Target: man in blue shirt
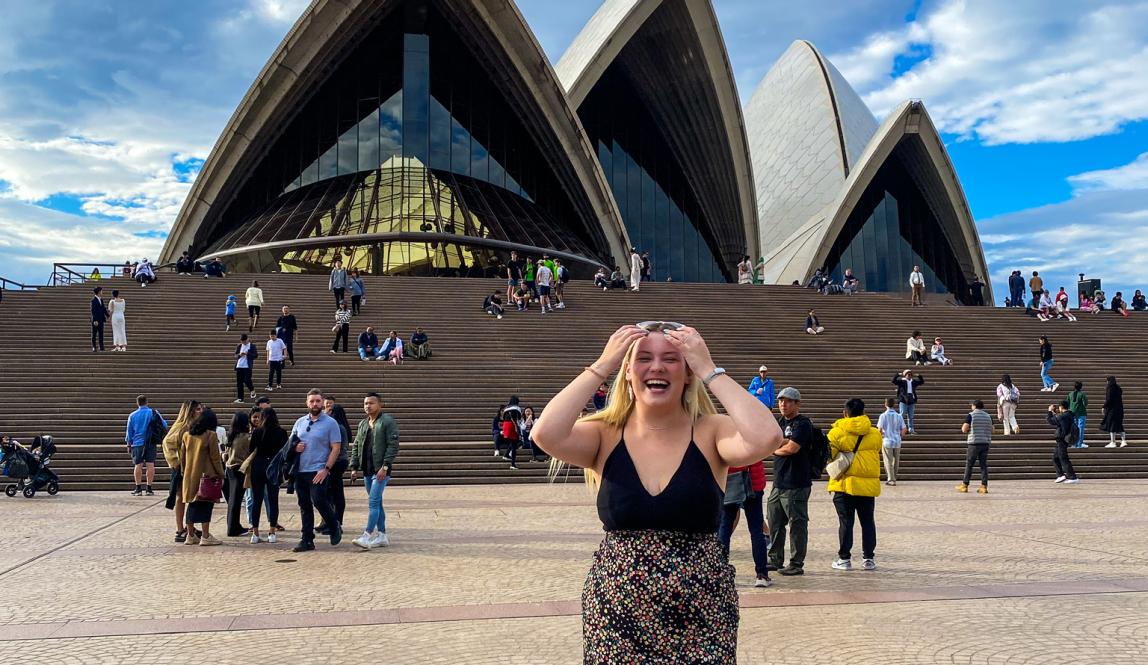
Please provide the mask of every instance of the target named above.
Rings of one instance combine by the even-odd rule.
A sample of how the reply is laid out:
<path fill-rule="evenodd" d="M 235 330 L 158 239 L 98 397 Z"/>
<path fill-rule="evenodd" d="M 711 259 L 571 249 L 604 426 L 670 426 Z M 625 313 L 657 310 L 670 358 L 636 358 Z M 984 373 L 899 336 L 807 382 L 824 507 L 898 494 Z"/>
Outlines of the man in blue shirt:
<path fill-rule="evenodd" d="M 155 462 L 157 451 L 156 441 L 151 435 L 151 426 L 153 417 L 158 418 L 165 431 L 168 425 L 160 415 L 149 407 L 146 395 L 138 395 L 137 400 L 137 408 L 129 417 L 125 437 L 125 442 L 129 448 L 134 466 L 134 489 L 131 496 L 154 495 L 153 487 L 155 472 Z M 142 485 L 146 465 L 146 487 Z"/>
<path fill-rule="evenodd" d="M 763 365 L 758 369 L 759 374 L 751 382 L 747 390 L 768 408 L 772 409 L 776 405 L 775 386 L 773 379 L 768 377 L 768 370 L 767 366 Z"/>
<path fill-rule="evenodd" d="M 314 550 L 314 510 L 318 510 L 325 523 L 331 526 L 329 534 L 331 546 L 338 545 L 342 536 L 341 526 L 328 498 L 327 482 L 341 482 L 341 478 L 331 478 L 331 471 L 338 460 L 342 442 L 342 434 L 337 421 L 324 412 L 324 397 L 322 391 L 314 388 L 307 393 L 307 404 L 308 414 L 298 419 L 293 426 L 289 439 L 295 443 L 294 451 L 298 456 L 294 479 L 296 496 L 301 513 L 302 535 L 300 543 L 292 549 L 295 553 Z"/>

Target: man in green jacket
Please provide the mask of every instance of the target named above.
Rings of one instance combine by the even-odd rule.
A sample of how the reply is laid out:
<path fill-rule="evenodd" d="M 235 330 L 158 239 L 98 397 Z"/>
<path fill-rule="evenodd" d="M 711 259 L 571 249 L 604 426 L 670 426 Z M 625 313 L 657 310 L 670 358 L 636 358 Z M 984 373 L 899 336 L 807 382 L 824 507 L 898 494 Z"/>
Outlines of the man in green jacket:
<path fill-rule="evenodd" d="M 350 465 L 352 482 L 361 472 L 364 478 L 365 488 L 368 494 L 368 519 L 363 534 L 351 543 L 366 550 L 386 546 L 390 543 L 386 533 L 385 516 L 382 501 L 383 492 L 390 479 L 393 463 L 399 448 L 399 427 L 393 416 L 382 412 L 382 399 L 377 393 L 371 392 L 364 397 L 363 406 L 365 417 L 359 423 L 353 446 Z"/>
<path fill-rule="evenodd" d="M 1083 386 L 1082 382 L 1078 381 L 1074 383 L 1074 390 L 1068 394 L 1067 399 L 1069 403 L 1069 409 L 1075 419 L 1079 434 L 1078 440 L 1074 447 L 1077 448 L 1085 448 L 1089 447 L 1085 443 L 1085 428 L 1087 412 L 1088 399 L 1087 395 L 1083 390 Z"/>

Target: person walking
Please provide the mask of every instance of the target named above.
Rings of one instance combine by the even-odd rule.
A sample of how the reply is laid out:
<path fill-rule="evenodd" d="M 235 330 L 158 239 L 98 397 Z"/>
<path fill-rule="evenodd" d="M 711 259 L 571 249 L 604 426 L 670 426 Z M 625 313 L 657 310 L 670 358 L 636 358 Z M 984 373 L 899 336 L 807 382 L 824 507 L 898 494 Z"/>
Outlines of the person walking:
<path fill-rule="evenodd" d="M 641 258 L 636 248 L 631 248 L 630 265 L 630 285 L 631 291 L 639 291 L 641 278 Z"/>
<path fill-rule="evenodd" d="M 909 284 L 911 288 L 912 298 L 912 306 L 924 306 L 923 297 L 925 286 L 925 279 L 924 275 L 921 271 L 919 265 L 915 265 L 909 277 Z"/>
<path fill-rule="evenodd" d="M 279 488 L 277 481 L 273 482 L 268 476 L 268 468 L 272 461 L 284 447 L 288 440 L 288 434 L 280 425 L 277 414 L 273 408 L 264 408 L 261 413 L 259 426 L 252 432 L 250 441 L 251 453 L 247 475 L 250 481 L 252 495 L 251 510 L 251 544 L 262 542 L 277 543 L 276 526 L 278 522 L 279 506 L 278 502 Z M 267 508 L 268 527 L 266 537 L 260 532 L 261 513 L 265 504 Z"/>
<path fill-rule="evenodd" d="M 108 311 L 103 302 L 101 296 L 103 289 L 98 286 L 93 289 L 93 296 L 90 302 L 90 308 L 91 340 L 92 352 L 105 351 L 104 340 L 104 330 L 108 315 Z"/>
<path fill-rule="evenodd" d="M 758 370 L 758 375 L 753 379 L 748 387 L 748 391 L 752 394 L 769 409 L 773 409 L 776 404 L 775 387 L 773 379 L 768 377 L 768 367 L 765 365 L 761 365 Z"/>
<path fill-rule="evenodd" d="M 289 306 L 283 306 L 281 310 L 281 314 L 277 319 L 275 327 L 278 337 L 283 341 L 287 351 L 287 357 L 292 367 L 296 366 L 293 351 L 294 343 L 297 338 L 298 323 L 296 318 Z"/>
<path fill-rule="evenodd" d="M 885 400 L 886 409 L 879 418 L 877 426 L 882 436 L 882 457 L 885 467 L 887 479 L 885 485 L 896 486 L 902 438 L 909 432 L 903 417 L 897 412 L 897 399 L 890 397 Z"/>
<path fill-rule="evenodd" d="M 250 422 L 249 414 L 244 411 L 237 411 L 233 416 L 228 429 L 224 463 L 228 487 L 226 523 L 228 537 L 243 537 L 248 535 L 249 529 L 242 527 L 240 520 L 240 513 L 244 503 L 245 486 L 248 475 L 240 468 L 250 455 L 251 449 Z"/>
<path fill-rule="evenodd" d="M 340 341 L 342 342 L 342 352 L 346 354 L 348 346 L 349 327 L 352 317 L 352 313 L 347 308 L 345 302 L 340 301 L 335 314 L 335 323 L 331 329 L 336 334 L 330 350 L 331 353 L 337 353 Z"/>
<path fill-rule="evenodd" d="M 875 570 L 876 527 L 874 518 L 875 500 L 880 494 L 880 465 L 881 433 L 866 414 L 864 402 L 857 397 L 846 401 L 842 418 L 835 422 L 828 434 L 831 458 L 852 453 L 852 459 L 843 475 L 829 480 L 827 489 L 832 495 L 839 521 L 839 547 L 837 559 L 832 563 L 832 569 L 849 571 L 852 567 L 851 555 L 855 519 L 860 522 L 862 534 L 863 569 Z"/>
<path fill-rule="evenodd" d="M 154 495 L 155 462 L 157 450 L 168 430 L 168 424 L 159 413 L 148 406 L 148 399 L 146 395 L 137 395 L 137 409 L 128 417 L 125 440 L 130 452 L 133 464 L 133 476 L 135 485 L 131 496 Z"/>
<path fill-rule="evenodd" d="M 1020 396 L 1020 391 L 1012 382 L 1010 375 L 1004 374 L 996 390 L 998 405 L 998 417 L 1002 422 L 1004 430 L 1004 435 L 1019 434 L 1020 429 L 1015 416 Z"/>
<path fill-rule="evenodd" d="M 1074 448 L 1087 448 L 1088 446 L 1085 442 L 1085 430 L 1087 419 L 1088 396 L 1083 390 L 1083 383 L 1077 380 L 1074 384 L 1074 390 L 1068 394 L 1066 398 L 1069 403 L 1069 409 L 1073 414 L 1077 428 L 1079 432 Z"/>
<path fill-rule="evenodd" d="M 957 492 L 967 493 L 972 473 L 974 463 L 978 464 L 980 469 L 981 486 L 978 490 L 978 494 L 988 494 L 988 456 L 991 440 L 993 426 L 991 417 L 984 409 L 984 403 L 980 400 L 976 400 L 970 403 L 971 410 L 962 425 L 961 431 L 967 435 L 966 439 L 967 449 L 963 482 L 957 486 Z"/>
<path fill-rule="evenodd" d="M 233 402 L 239 404 L 244 402 L 244 387 L 250 392 L 250 397 L 253 401 L 257 396 L 254 390 L 252 378 L 253 367 L 258 355 L 255 345 L 249 340 L 248 335 L 243 333 L 235 350 L 236 362 L 235 366 L 237 399 Z"/>
<path fill-rule="evenodd" d="M 268 372 L 267 387 L 268 392 L 282 388 L 282 378 L 287 348 L 285 343 L 279 339 L 276 329 L 272 329 L 268 334 L 268 340 L 266 344 Z"/>
<path fill-rule="evenodd" d="M 382 411 L 382 399 L 376 392 L 370 392 L 364 397 L 363 404 L 364 418 L 358 423 L 350 464 L 352 482 L 361 473 L 368 498 L 368 515 L 363 534 L 351 543 L 363 549 L 372 549 L 389 545 L 383 501 L 383 493 L 391 477 L 393 464 L 398 452 L 400 436 L 399 425 L 392 415 Z"/>
<path fill-rule="evenodd" d="M 521 423 L 524 418 L 524 413 L 519 403 L 518 395 L 512 395 L 507 404 L 499 410 L 498 431 L 496 435 L 496 452 L 501 450 L 504 444 L 508 451 L 511 470 L 519 470 L 516 463 L 518 450 L 522 443 L 521 430 Z"/>
<path fill-rule="evenodd" d="M 1053 380 L 1049 373 L 1055 362 L 1053 355 L 1053 348 L 1046 335 L 1039 336 L 1040 347 L 1041 371 L 1040 375 L 1043 385 L 1042 392 L 1054 392 L 1060 385 Z"/>
<path fill-rule="evenodd" d="M 775 450 L 773 463 L 774 481 L 766 501 L 766 515 L 769 534 L 768 557 L 769 567 L 776 568 L 781 576 L 802 576 L 808 543 L 808 504 L 814 477 L 820 475 L 820 471 L 813 468 L 814 429 L 811 421 L 801 413 L 801 395 L 798 389 L 788 386 L 779 393 L 777 401 L 780 415 L 776 420 L 783 436 L 780 446 Z M 787 536 L 789 541 L 790 556 L 788 565 L 784 564 Z"/>
<path fill-rule="evenodd" d="M 341 259 L 335 258 L 329 277 L 329 282 L 328 289 L 332 292 L 337 306 L 344 303 L 344 297 L 348 281 L 348 274 L 342 263 Z"/>
<path fill-rule="evenodd" d="M 915 411 L 918 400 L 918 389 L 924 382 L 924 376 L 914 376 L 913 370 L 907 369 L 900 375 L 895 375 L 892 380 L 897 390 L 897 398 L 900 405 L 900 414 L 905 421 L 909 435 L 915 435 Z"/>
<path fill-rule="evenodd" d="M 112 290 L 112 298 L 109 302 L 107 308 L 111 316 L 112 327 L 113 331 L 113 351 L 123 352 L 127 352 L 127 339 L 125 313 L 126 302 L 120 295 L 119 290 Z"/>
<path fill-rule="evenodd" d="M 328 499 L 341 528 L 344 520 L 346 505 L 345 488 L 343 480 L 350 459 L 349 448 L 351 441 L 351 428 L 344 408 L 335 401 L 333 397 L 329 399 L 325 397 L 324 402 L 325 412 L 335 420 L 339 425 L 342 438 L 339 454 L 332 468 L 328 482 Z M 324 524 L 316 531 L 328 536 L 330 532 L 330 524 Z"/>
<path fill-rule="evenodd" d="M 747 466 L 731 466 L 728 471 L 718 536 L 728 558 L 731 538 L 740 512 L 744 511 L 749 532 L 755 571 L 755 587 L 764 588 L 771 586 L 772 582 L 768 573 L 768 543 L 764 530 L 763 497 L 766 486 L 765 466 L 760 461 Z"/>
<path fill-rule="evenodd" d="M 653 279 L 652 268 L 652 263 L 648 251 L 641 253 L 642 273 L 642 281 L 650 281 Z"/>
<path fill-rule="evenodd" d="M 182 438 L 180 453 L 183 468 L 181 491 L 182 498 L 187 507 L 185 519 L 188 528 L 193 530 L 198 523 L 201 535 L 189 533 L 185 541 L 186 545 L 215 546 L 223 543 L 211 534 L 211 522 L 214 505 L 221 497 L 223 480 L 225 472 L 217 434 L 218 420 L 213 410 L 204 409 L 200 416 L 194 420 Z"/>
<path fill-rule="evenodd" d="M 361 306 L 365 293 L 365 284 L 360 275 L 358 270 L 351 270 L 348 280 L 348 287 L 351 297 L 351 308 L 352 316 L 358 316 L 360 312 Z"/>
<path fill-rule="evenodd" d="M 1064 400 L 1058 405 L 1049 405 L 1046 417 L 1048 424 L 1056 429 L 1055 438 L 1055 450 L 1053 459 L 1057 474 L 1056 483 L 1075 483 L 1079 482 L 1068 454 L 1068 449 L 1077 435 L 1076 430 L 1075 418 L 1069 408 L 1068 400 Z"/>
<path fill-rule="evenodd" d="M 314 511 L 318 511 L 325 523 L 331 526 L 329 538 L 333 547 L 341 542 L 342 534 L 337 517 L 328 499 L 327 484 L 340 452 L 342 437 L 338 423 L 324 412 L 324 398 L 321 390 L 313 389 L 308 392 L 306 403 L 308 413 L 300 418 L 293 424 L 289 440 L 297 457 L 294 487 L 301 515 L 301 540 L 292 550 L 298 553 L 314 550 Z"/>
<path fill-rule="evenodd" d="M 1121 387 L 1117 382 L 1116 377 L 1109 375 L 1106 380 L 1105 398 L 1102 410 L 1102 419 L 1100 427 L 1101 431 L 1108 432 L 1111 441 L 1104 447 L 1109 448 L 1117 447 L 1115 438 L 1118 433 L 1121 440 L 1119 447 L 1126 447 L 1127 443 L 1124 425 L 1124 406 Z"/>
<path fill-rule="evenodd" d="M 235 295 L 228 295 L 225 305 L 225 332 L 229 332 L 232 326 L 236 324 L 236 317 L 237 299 Z"/>
<path fill-rule="evenodd" d="M 583 592 L 583 648 L 585 663 L 680 662 L 734 662 L 739 614 L 734 578 L 716 532 L 728 467 L 749 465 L 771 455 L 782 442 L 781 430 L 763 405 L 714 363 L 704 339 L 692 328 L 668 321 L 622 326 L 610 338 L 599 357 L 549 402 L 545 416 L 536 421 L 532 434 L 534 442 L 557 460 L 586 469 L 591 486 L 598 486 L 597 504 L 606 534 L 591 566 Z M 605 410 L 580 418 L 580 414 L 599 382 L 616 373 Z M 706 388 L 719 399 L 728 415 L 718 415 Z"/>
<path fill-rule="evenodd" d="M 176 419 L 171 425 L 162 442 L 163 455 L 171 471 L 169 479 L 169 494 L 165 505 L 167 509 L 173 510 L 177 527 L 174 542 L 180 545 L 186 541 L 188 530 L 185 523 L 186 504 L 184 503 L 181 489 L 182 483 L 182 461 L 180 457 L 183 435 L 187 433 L 191 424 L 203 412 L 203 407 L 198 401 L 189 400 L 182 403 Z"/>
<path fill-rule="evenodd" d="M 742 260 L 737 265 L 738 284 L 753 284 L 753 268 L 749 255 L 744 255 Z"/>
<path fill-rule="evenodd" d="M 249 319 L 249 333 L 253 332 L 258 323 L 259 318 L 263 304 L 263 293 L 259 285 L 258 281 L 253 281 L 252 286 L 247 289 L 245 293 L 245 303 L 247 307 Z"/>

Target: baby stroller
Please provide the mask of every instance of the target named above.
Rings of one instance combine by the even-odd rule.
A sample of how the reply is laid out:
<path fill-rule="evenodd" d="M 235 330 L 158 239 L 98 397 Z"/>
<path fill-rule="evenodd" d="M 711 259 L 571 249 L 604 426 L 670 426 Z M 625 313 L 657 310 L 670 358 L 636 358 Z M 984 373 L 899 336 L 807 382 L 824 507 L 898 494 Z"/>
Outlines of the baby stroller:
<path fill-rule="evenodd" d="M 5 494 L 9 497 L 14 497 L 17 493 L 21 493 L 27 498 L 33 498 L 37 491 L 46 489 L 49 495 L 56 495 L 59 490 L 59 476 L 48 468 L 56 451 L 56 447 L 50 435 L 36 436 L 30 448 L 26 450 L 16 441 L 6 437 L 0 438 L 0 469 L 6 477 L 17 482 L 9 484 L 5 487 Z"/>

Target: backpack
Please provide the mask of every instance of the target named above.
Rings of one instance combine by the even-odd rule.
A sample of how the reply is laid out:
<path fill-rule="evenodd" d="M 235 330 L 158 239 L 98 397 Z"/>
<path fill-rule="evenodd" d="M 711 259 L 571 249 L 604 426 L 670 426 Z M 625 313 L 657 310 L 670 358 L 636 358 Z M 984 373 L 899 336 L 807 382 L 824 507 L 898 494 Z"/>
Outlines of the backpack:
<path fill-rule="evenodd" d="M 511 441 L 515 441 L 519 440 L 517 423 L 513 420 L 509 418 L 501 422 L 501 434 L 504 439 Z"/>
<path fill-rule="evenodd" d="M 810 475 L 812 480 L 819 480 L 823 475 L 826 467 L 830 460 L 830 444 L 827 435 L 818 427 L 812 425 L 812 444 L 810 447 Z"/>
<path fill-rule="evenodd" d="M 1065 435 L 1065 441 L 1069 446 L 1073 446 L 1077 444 L 1080 438 L 1080 432 L 1075 418 L 1072 418 L 1070 431 Z"/>

